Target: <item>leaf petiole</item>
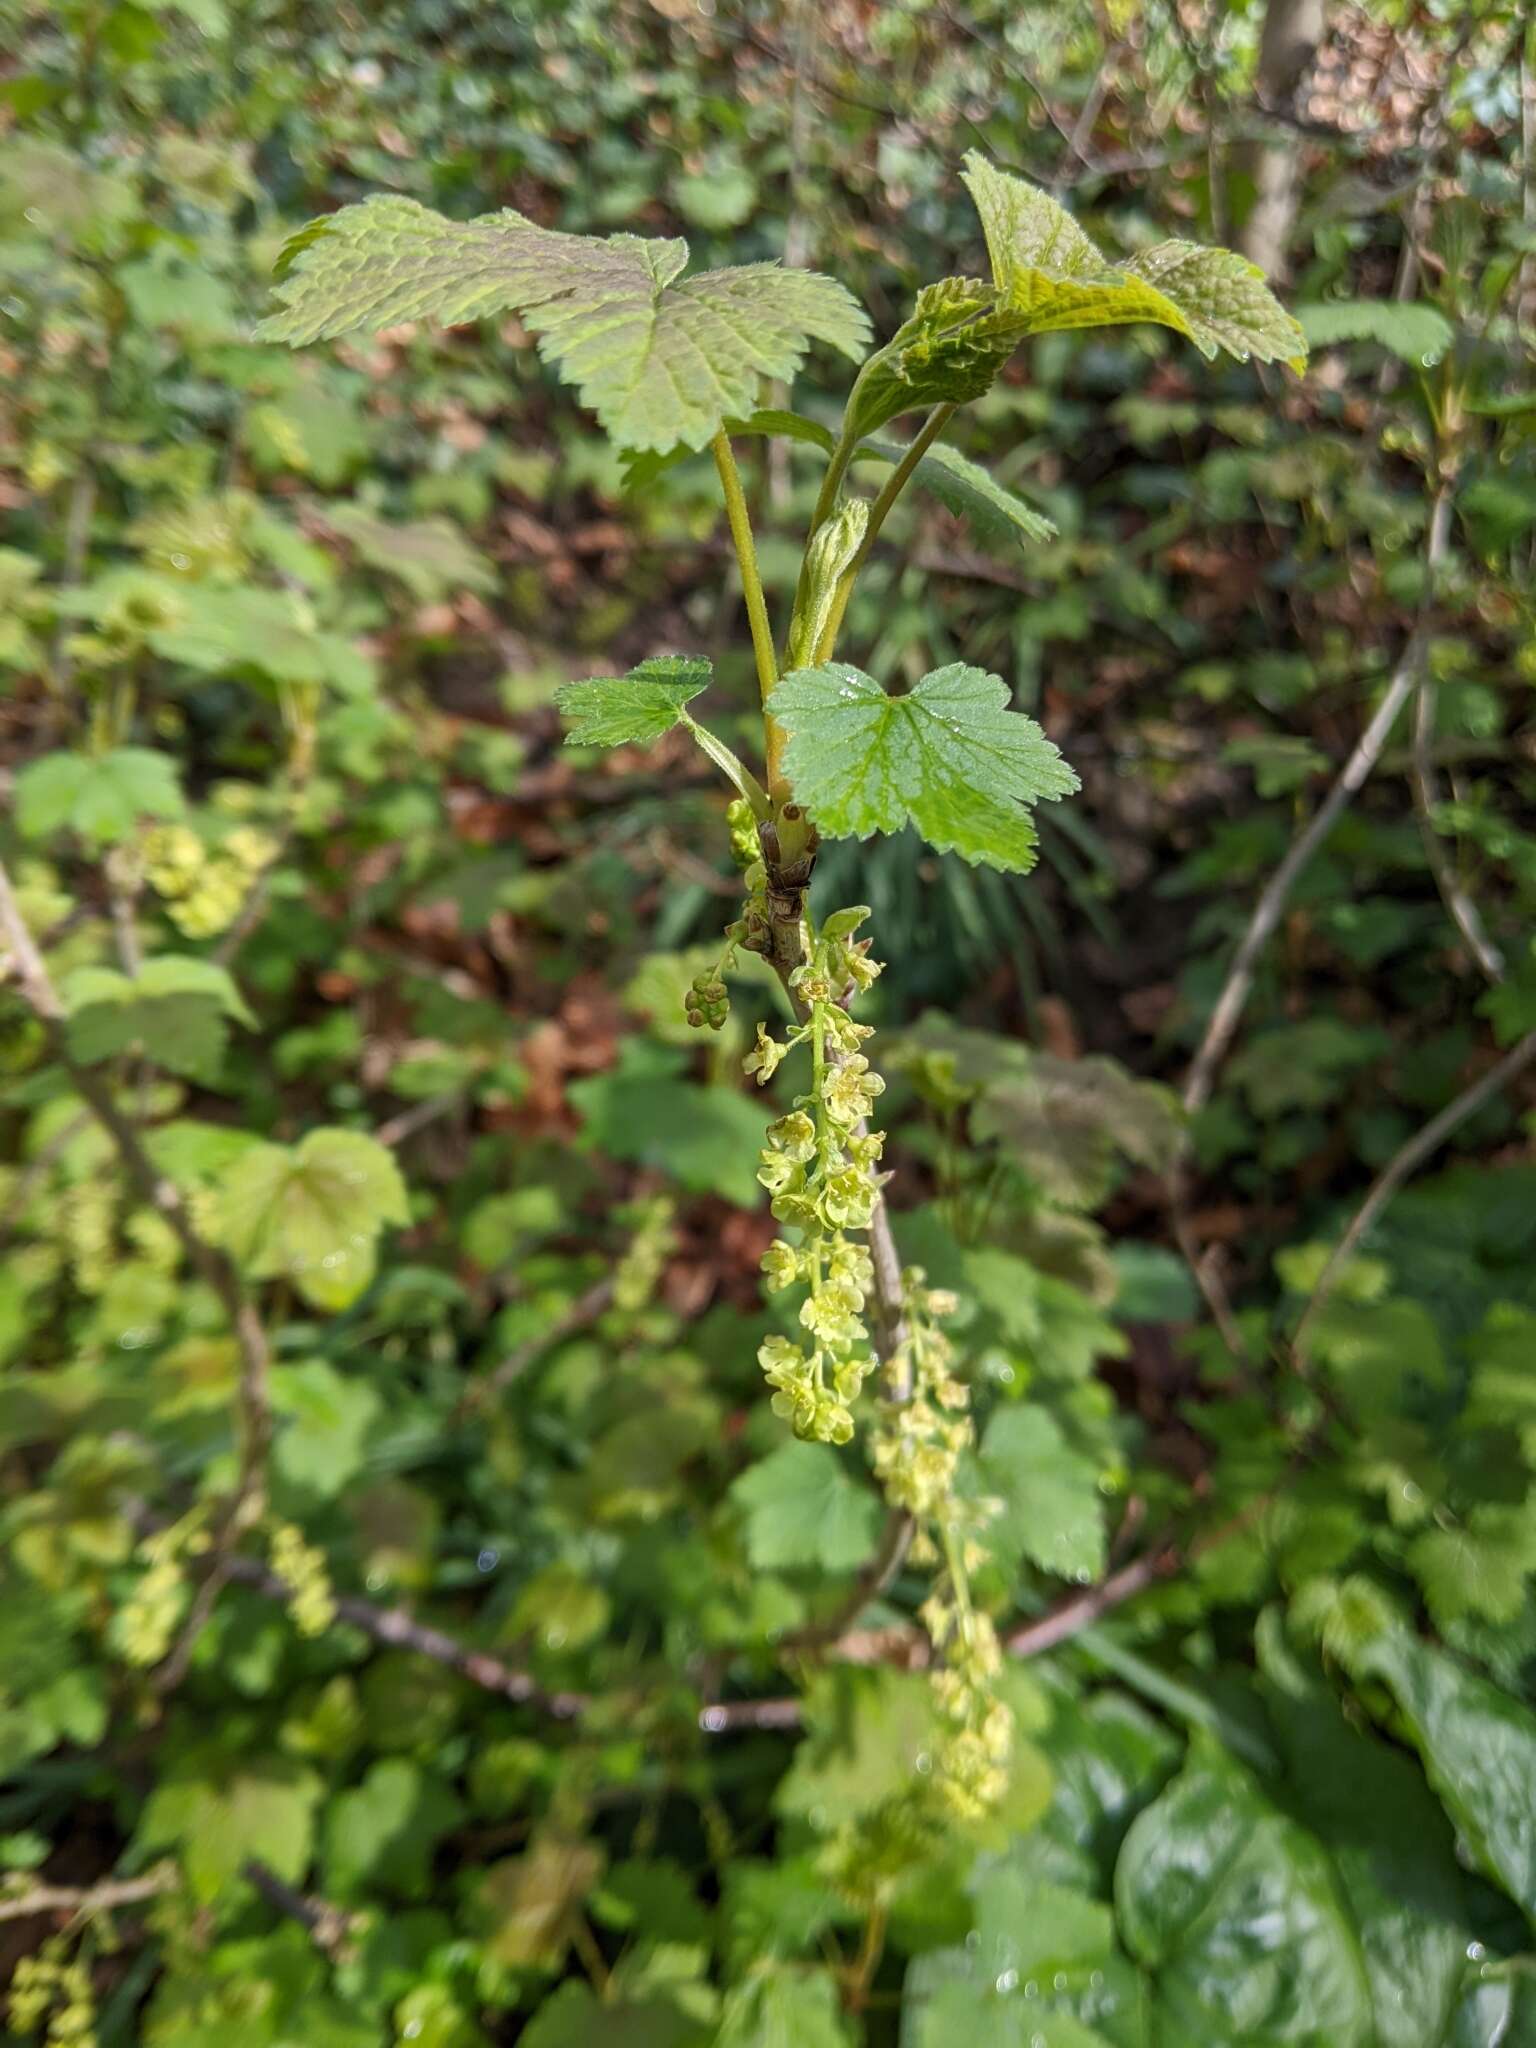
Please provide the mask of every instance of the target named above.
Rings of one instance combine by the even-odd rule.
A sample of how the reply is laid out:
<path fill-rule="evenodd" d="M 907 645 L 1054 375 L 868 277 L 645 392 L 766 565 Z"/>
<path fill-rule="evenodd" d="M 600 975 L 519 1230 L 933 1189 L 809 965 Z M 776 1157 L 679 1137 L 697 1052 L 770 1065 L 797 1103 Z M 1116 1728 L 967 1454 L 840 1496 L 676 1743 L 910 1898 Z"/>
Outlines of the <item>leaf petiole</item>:
<path fill-rule="evenodd" d="M 778 779 L 778 761 L 783 742 L 774 721 L 766 713 L 766 703 L 778 681 L 778 667 L 745 496 L 727 432 L 723 426 L 714 436 L 711 445 L 721 482 L 727 517 L 741 576 L 764 711 L 766 774 L 770 790 Z"/>
<path fill-rule="evenodd" d="M 703 752 L 725 775 L 740 796 L 748 802 L 759 822 L 765 822 L 772 816 L 772 804 L 763 786 L 733 751 L 685 710 L 679 710 L 679 720 Z"/>

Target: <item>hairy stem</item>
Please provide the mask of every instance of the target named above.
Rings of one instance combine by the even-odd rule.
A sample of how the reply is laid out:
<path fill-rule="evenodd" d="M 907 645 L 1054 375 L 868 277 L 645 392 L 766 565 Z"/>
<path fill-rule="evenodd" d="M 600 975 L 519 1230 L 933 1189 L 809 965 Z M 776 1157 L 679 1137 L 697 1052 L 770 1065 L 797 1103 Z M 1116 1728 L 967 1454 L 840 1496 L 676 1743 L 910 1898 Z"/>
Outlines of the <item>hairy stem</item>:
<path fill-rule="evenodd" d="M 871 507 L 869 521 L 860 547 L 840 580 L 815 658 L 818 664 L 830 659 L 856 580 L 887 517 L 928 448 L 946 428 L 957 407 L 946 403 L 934 407 L 898 462 Z"/>
<path fill-rule="evenodd" d="M 1307 1336 L 1333 1291 L 1343 1267 L 1397 1191 L 1463 1122 L 1480 1110 L 1536 1058 L 1536 1031 L 1520 1039 L 1498 1062 L 1462 1092 L 1406 1142 L 1377 1177 L 1326 1263 L 1292 1337 L 1292 1355 L 1304 1360 Z"/>
<path fill-rule="evenodd" d="M 782 780 L 779 765 L 784 736 L 765 710 L 778 678 L 777 662 L 746 500 L 728 436 L 722 426 L 711 443 L 720 478 L 729 527 L 739 566 L 755 657 L 761 698 L 764 705 L 766 776 L 769 792 L 778 797 Z"/>

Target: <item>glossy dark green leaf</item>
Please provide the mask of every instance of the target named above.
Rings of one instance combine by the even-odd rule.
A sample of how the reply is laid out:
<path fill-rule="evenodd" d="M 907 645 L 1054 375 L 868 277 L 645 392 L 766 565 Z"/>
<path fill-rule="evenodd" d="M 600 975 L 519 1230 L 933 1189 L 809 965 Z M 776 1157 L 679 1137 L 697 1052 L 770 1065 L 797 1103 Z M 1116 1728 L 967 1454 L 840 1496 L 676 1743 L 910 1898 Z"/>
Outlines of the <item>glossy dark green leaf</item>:
<path fill-rule="evenodd" d="M 1287 1807 L 1313 1831 L 1329 1852 L 1357 1935 L 1371 1992 L 1377 2048 L 1432 2048 L 1446 2033 L 1460 1990 L 1469 1935 L 1468 1906 L 1451 1830 L 1413 1761 L 1347 1722 L 1319 1667 L 1310 1666 L 1286 1644 L 1275 1614 L 1264 1616 L 1259 1637 L 1266 1706 L 1286 1770 L 1281 1794 Z"/>
<path fill-rule="evenodd" d="M 1531 1916 L 1536 1918 L 1536 1718 L 1524 1704 L 1402 1628 L 1388 1628 L 1371 1638 L 1355 1658 L 1355 1670 L 1389 1685 L 1406 1730 L 1423 1760 L 1426 1774 L 1479 1866 Z"/>
<path fill-rule="evenodd" d="M 1200 1740 L 1183 1772 L 1131 1826 L 1114 1875 L 1118 1928 L 1127 1947 L 1154 1979 L 1157 2048 L 1372 2048 L 1373 2017 L 1364 1960 L 1326 1853 L 1310 1833 L 1273 1804 L 1251 1774 L 1208 1740 Z"/>

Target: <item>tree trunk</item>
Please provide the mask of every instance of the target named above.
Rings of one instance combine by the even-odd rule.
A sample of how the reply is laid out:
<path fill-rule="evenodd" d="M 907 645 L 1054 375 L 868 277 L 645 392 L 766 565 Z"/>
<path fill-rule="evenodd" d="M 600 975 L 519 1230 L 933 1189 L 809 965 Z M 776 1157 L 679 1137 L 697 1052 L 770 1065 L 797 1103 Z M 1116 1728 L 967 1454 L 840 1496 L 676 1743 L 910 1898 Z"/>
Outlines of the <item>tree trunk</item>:
<path fill-rule="evenodd" d="M 1300 199 L 1302 181 L 1301 154 L 1303 138 L 1296 131 L 1286 131 L 1271 141 L 1247 143 L 1238 161 L 1253 182 L 1253 198 L 1239 240 L 1243 250 L 1270 278 L 1283 279 L 1287 273 L 1289 244 Z M 1325 0 L 1268 0 L 1254 92 L 1261 110 L 1292 111 L 1298 89 L 1313 62 L 1325 28 Z"/>

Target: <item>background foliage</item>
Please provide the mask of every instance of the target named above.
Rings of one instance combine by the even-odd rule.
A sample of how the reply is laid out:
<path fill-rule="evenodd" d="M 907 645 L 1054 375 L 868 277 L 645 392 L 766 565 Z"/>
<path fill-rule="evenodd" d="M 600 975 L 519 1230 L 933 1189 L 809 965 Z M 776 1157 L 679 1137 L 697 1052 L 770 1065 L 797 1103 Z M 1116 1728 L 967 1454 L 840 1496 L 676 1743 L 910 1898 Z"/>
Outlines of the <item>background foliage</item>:
<path fill-rule="evenodd" d="M 0 1518 L 0 1932 L 13 2040 L 335 2048 L 648 2043 L 1410 2048 L 1535 2041 L 1536 1164 L 1531 1161 L 1534 620 L 1532 35 L 1499 6 L 1237 7 L 645 5 L 619 0 L 317 8 L 268 0 L 10 2 L 0 77 L 0 847 L 67 1009 L 62 1038 L 229 1265 L 193 1264 L 21 1002 L 0 994 Z M 1016 1652 L 1007 1689 L 1025 1736 L 1001 1815 L 939 1835 L 905 1818 L 932 1739 L 912 1579 L 859 1599 L 879 1509 L 858 1457 L 785 1441 L 760 1392 L 761 1108 L 736 1077 L 769 984 L 744 981 L 726 1034 L 700 1049 L 681 1005 L 734 896 L 717 797 L 676 735 L 650 753 L 561 752 L 554 685 L 680 647 L 708 650 L 746 729 L 754 694 L 707 458 L 628 477 L 516 329 L 398 330 L 297 356 L 250 339 L 285 232 L 371 190 L 585 231 L 687 232 L 701 260 L 787 259 L 844 277 L 887 337 L 921 281 L 981 258 L 956 166 L 969 147 L 1056 190 L 1107 247 L 1262 236 L 1316 350 L 1308 378 L 1199 360 L 1150 327 L 1038 339 L 968 418 L 965 446 L 1060 529 L 1030 544 L 914 498 L 856 595 L 847 644 L 884 681 L 961 660 L 1004 673 L 1084 779 L 1084 798 L 1041 815 L 1042 866 L 1022 883 L 895 840 L 826 850 L 817 896 L 875 907 L 899 1243 L 968 1305 L 959 1337 L 983 1427 L 970 1488 L 1003 1501 L 981 1590 Z M 1253 908 L 1395 686 L 1404 716 L 1278 909 L 1231 1051 L 1196 1054 Z M 746 450 L 785 539 L 763 547 L 764 579 L 785 606 L 815 464 Z M 232 1273 L 269 1338 L 270 1450 L 251 1435 L 251 1357 L 228 1313 Z M 259 1491 L 270 1501 L 201 1605 L 209 1513 Z M 1396 1190 L 1342 1264 L 1328 1258 L 1381 1173 Z M 1303 42 L 1296 76 L 1275 61 L 1275 23 Z"/>

